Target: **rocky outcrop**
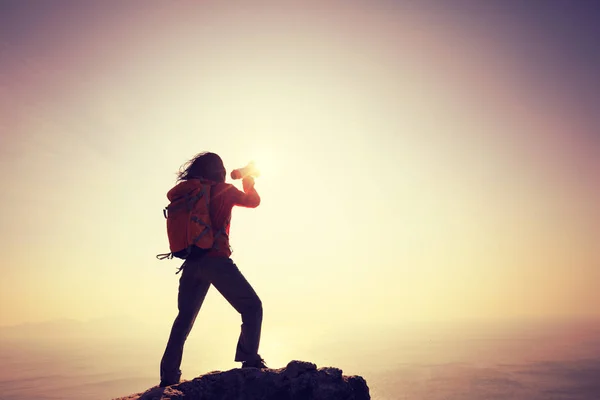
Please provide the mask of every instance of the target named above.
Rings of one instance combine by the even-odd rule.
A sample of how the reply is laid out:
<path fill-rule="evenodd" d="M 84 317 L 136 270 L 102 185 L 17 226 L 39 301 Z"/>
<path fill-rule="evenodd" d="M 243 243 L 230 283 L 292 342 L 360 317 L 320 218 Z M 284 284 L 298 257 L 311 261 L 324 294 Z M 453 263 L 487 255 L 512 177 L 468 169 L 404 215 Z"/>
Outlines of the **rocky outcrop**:
<path fill-rule="evenodd" d="M 285 368 L 261 370 L 252 368 L 248 369 L 234 369 L 223 372 L 212 372 L 188 381 L 165 388 L 155 387 L 145 392 L 117 399 L 115 400 L 178 400 L 182 399 L 191 400 L 296 400 L 361 400 L 370 399 L 369 389 L 364 379 L 359 376 L 344 376 L 341 369 L 328 367 L 317 369 L 316 365 L 312 363 L 299 361 L 291 361 Z"/>

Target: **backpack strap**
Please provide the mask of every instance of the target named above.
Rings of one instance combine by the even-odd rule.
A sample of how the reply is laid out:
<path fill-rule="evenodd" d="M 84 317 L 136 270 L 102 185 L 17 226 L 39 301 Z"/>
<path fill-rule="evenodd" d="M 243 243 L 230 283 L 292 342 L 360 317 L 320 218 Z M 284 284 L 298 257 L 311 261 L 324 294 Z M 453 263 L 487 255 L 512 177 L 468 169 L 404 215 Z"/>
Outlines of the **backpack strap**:
<path fill-rule="evenodd" d="M 156 258 L 160 260 L 168 259 L 172 259 L 173 257 L 173 253 L 164 253 L 156 255 Z"/>
<path fill-rule="evenodd" d="M 202 188 L 199 192 L 192 196 L 187 193 L 183 196 L 181 196 L 172 200 L 170 205 L 169 205 L 163 209 L 163 214 L 167 219 L 168 212 L 172 212 L 185 207 L 189 211 L 191 211 L 198 200 L 199 200 L 203 197 L 206 198 L 207 206 L 209 203 L 209 199 L 206 195 L 206 191 L 203 185 Z M 185 201 L 181 202 L 179 201 L 185 199 Z M 176 202 L 178 204 L 172 204 Z"/>
<path fill-rule="evenodd" d="M 193 215 L 190 219 L 191 221 L 199 224 L 204 226 L 204 228 L 202 232 L 196 237 L 192 239 L 192 244 L 194 245 L 208 233 L 209 233 L 211 229 L 210 225 L 204 222 L 197 217 Z"/>
<path fill-rule="evenodd" d="M 219 238 L 221 236 L 227 235 L 226 228 L 229 224 L 227 221 L 224 226 L 222 226 L 219 230 L 214 233 L 214 249 L 218 251 L 222 249 L 219 248 L 219 242 L 218 244 L 217 238 Z"/>
<path fill-rule="evenodd" d="M 192 216 L 190 219 L 191 221 L 199 224 L 204 226 L 203 231 L 196 237 L 192 239 L 192 245 L 194 245 L 208 233 L 210 232 L 212 228 L 210 224 L 208 224 L 201 220 L 196 216 Z M 204 197 L 209 215 L 210 217 L 210 198 L 206 192 L 205 186 L 203 184 L 201 191 L 197 195 L 193 196 L 193 202 L 190 211 L 193 207 L 193 205 L 203 197 Z"/>

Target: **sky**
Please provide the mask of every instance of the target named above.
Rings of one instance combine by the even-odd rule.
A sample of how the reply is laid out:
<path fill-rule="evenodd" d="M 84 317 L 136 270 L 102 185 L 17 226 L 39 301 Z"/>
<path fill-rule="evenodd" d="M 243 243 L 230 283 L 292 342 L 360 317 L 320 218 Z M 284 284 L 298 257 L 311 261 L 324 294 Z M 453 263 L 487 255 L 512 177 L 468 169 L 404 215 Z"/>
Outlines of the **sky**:
<path fill-rule="evenodd" d="M 263 330 L 275 352 L 277 329 L 294 329 L 305 338 L 315 338 L 331 330 L 345 330 L 349 335 L 395 327 L 412 322 L 481 318 L 599 316 L 597 285 L 600 280 L 600 93 L 597 72 L 600 68 L 600 14 L 593 2 L 553 1 L 401 1 L 215 2 L 156 2 L 132 3 L 56 1 L 46 3 L 6 0 L 0 2 L 0 273 L 0 326 L 67 318 L 78 320 L 123 316 L 170 325 L 176 314 L 177 260 L 156 260 L 155 255 L 169 250 L 162 210 L 179 166 L 201 150 L 220 153 L 229 171 L 254 159 L 263 172 L 256 184 L 263 201 L 257 209 L 234 209 L 231 231 L 232 257 L 262 299 L 265 312 Z M 196 323 L 234 332 L 239 328 L 239 316 L 212 288 Z"/>

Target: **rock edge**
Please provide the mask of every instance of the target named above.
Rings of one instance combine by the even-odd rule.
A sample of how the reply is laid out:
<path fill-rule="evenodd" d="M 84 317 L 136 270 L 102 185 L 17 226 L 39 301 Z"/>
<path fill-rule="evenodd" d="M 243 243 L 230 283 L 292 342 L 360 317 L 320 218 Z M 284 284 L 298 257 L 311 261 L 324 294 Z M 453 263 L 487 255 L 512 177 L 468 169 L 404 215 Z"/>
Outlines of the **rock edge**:
<path fill-rule="evenodd" d="M 328 367 L 318 368 L 314 363 L 292 360 L 285 368 L 260 370 L 255 368 L 243 369 L 238 368 L 223 372 L 216 371 L 205 374 L 191 380 L 164 388 L 156 386 L 144 392 L 118 398 L 113 400 L 218 400 L 349 400 L 363 400 L 370 399 L 369 389 L 365 380 L 360 376 L 345 376 L 340 368 Z"/>

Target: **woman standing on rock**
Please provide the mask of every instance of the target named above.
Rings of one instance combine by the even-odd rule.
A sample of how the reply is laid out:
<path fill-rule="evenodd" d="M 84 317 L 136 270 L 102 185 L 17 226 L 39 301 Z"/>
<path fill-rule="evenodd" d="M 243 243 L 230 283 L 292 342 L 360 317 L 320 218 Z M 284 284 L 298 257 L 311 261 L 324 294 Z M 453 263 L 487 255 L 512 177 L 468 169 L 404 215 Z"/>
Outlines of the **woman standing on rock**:
<path fill-rule="evenodd" d="M 242 325 L 234 360 L 242 363 L 242 368 L 266 368 L 265 362 L 258 353 L 263 313 L 261 300 L 230 257 L 229 230 L 232 210 L 234 206 L 254 208 L 260 204 L 260 198 L 254 187 L 253 173 L 247 170 L 242 174 L 243 192 L 232 185 L 225 183 L 226 171 L 221 158 L 216 154 L 208 152 L 199 154 L 189 161 L 178 174 L 178 184 L 170 190 L 167 196 L 172 203 L 164 210 L 172 253 L 156 256 L 164 258 L 180 257 L 186 259 L 180 269 L 182 273 L 179 281 L 178 300 L 178 314 L 173 324 L 169 339 L 160 366 L 160 386 L 167 386 L 179 383 L 181 375 L 181 364 L 184 344 L 209 289 L 211 283 L 241 315 Z M 191 233 L 195 228 L 198 235 Z"/>

